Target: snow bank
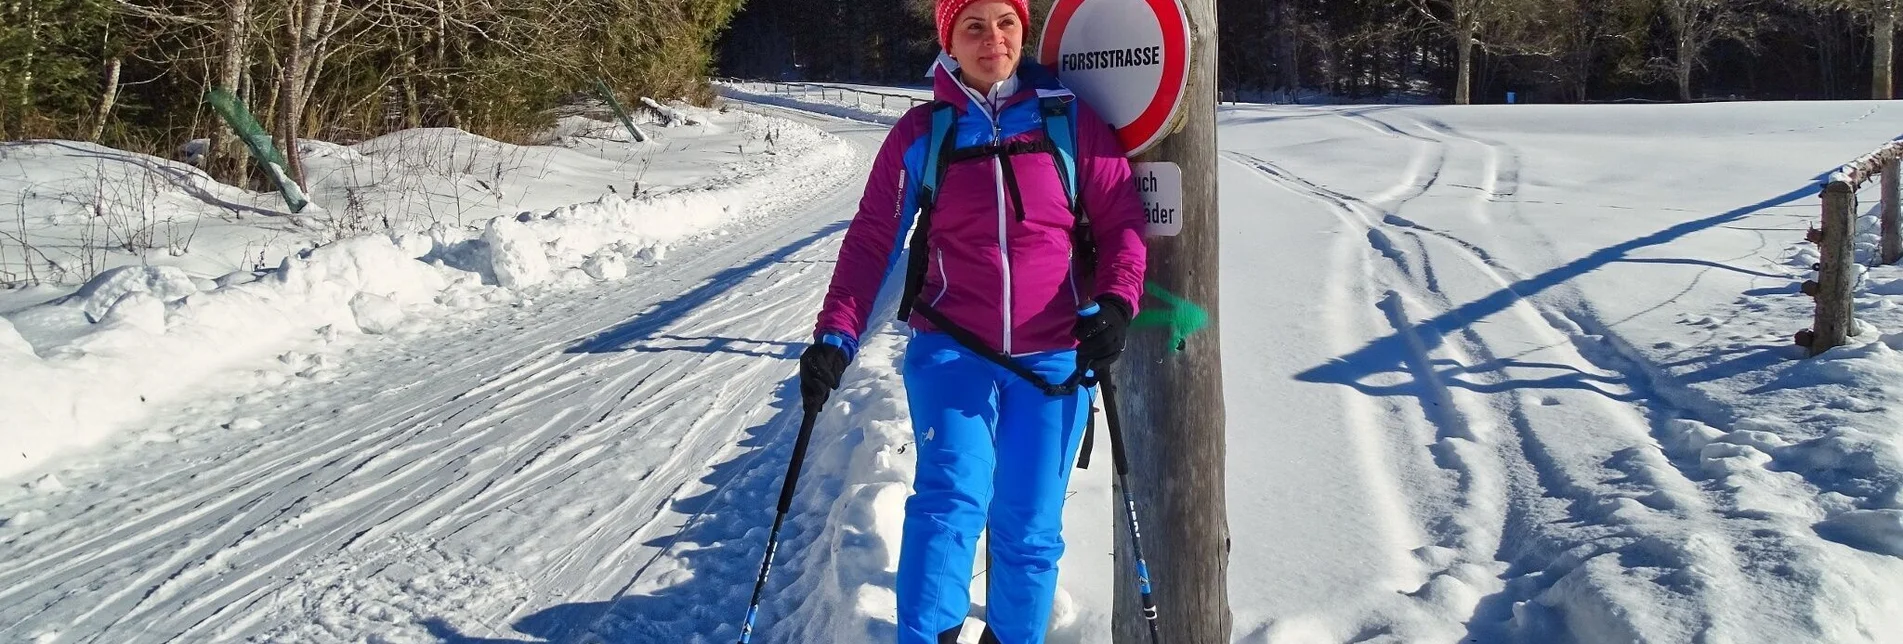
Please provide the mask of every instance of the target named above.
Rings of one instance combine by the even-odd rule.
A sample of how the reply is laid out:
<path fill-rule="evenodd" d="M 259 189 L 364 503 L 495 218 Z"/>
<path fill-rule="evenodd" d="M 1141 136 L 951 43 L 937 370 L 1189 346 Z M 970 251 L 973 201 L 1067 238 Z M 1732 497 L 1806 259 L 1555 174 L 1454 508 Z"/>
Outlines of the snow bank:
<path fill-rule="evenodd" d="M 637 198 L 614 195 L 543 211 L 494 216 L 481 224 L 481 235 L 439 221 L 428 234 L 402 232 L 352 237 L 284 258 L 275 269 L 231 274 L 215 282 L 196 279 L 180 268 L 136 266 L 105 271 L 69 297 L 13 312 L 0 322 L 0 456 L 0 478 L 18 474 L 67 449 L 94 444 L 141 417 L 147 408 L 187 395 L 213 374 L 305 343 L 334 341 L 340 332 L 391 333 L 455 309 L 479 308 L 513 301 L 520 295 L 575 282 L 625 277 L 629 261 L 657 262 L 671 245 L 805 194 L 799 186 L 825 186 L 844 179 L 851 148 L 815 129 L 787 122 L 773 126 L 781 133 L 774 151 L 708 168 L 698 186 L 657 190 Z M 415 139 L 453 135 L 439 131 L 414 133 L 352 149 L 323 147 L 318 153 L 332 159 L 416 149 Z M 470 158 L 445 152 L 445 156 L 417 161 L 453 166 Z M 500 144 L 477 142 L 462 151 L 472 156 Z"/>
<path fill-rule="evenodd" d="M 70 297 L 90 318 L 99 319 L 125 296 L 136 293 L 149 294 L 164 303 L 175 302 L 201 290 L 191 277 L 182 270 L 172 267 L 134 266 L 108 270 L 86 284 Z"/>
<path fill-rule="evenodd" d="M 566 116 L 558 119 L 554 127 L 537 141 L 543 144 L 572 144 L 577 139 L 589 138 L 617 142 L 632 142 L 632 137 L 623 125 L 611 121 L 599 120 L 581 116 Z"/>
<path fill-rule="evenodd" d="M 905 452 L 913 438 L 900 375 L 906 336 L 889 322 L 864 344 L 852 370 L 817 424 L 806 471 L 833 473 L 837 480 L 804 487 L 793 520 L 804 537 L 798 547 L 781 549 L 787 569 L 797 571 L 776 597 L 785 598 L 772 610 L 775 637 L 785 641 L 890 641 L 896 638 L 896 600 L 891 581 L 896 575 L 905 501 L 914 473 L 915 458 Z M 837 490 L 815 495 L 812 490 Z"/>
<path fill-rule="evenodd" d="M 269 278 L 203 291 L 179 292 L 173 271 L 128 268 L 103 274 L 70 298 L 22 312 L 34 320 L 57 316 L 98 320 L 72 339 L 11 354 L 8 369 L 0 373 L 0 477 L 16 474 L 67 448 L 93 444 L 143 415 L 149 406 L 192 393 L 197 384 L 217 372 L 305 338 L 326 325 L 358 330 L 360 317 L 370 321 L 371 330 L 387 332 L 391 307 L 425 305 L 454 281 L 453 271 L 415 261 L 385 238 L 367 236 L 320 248 L 301 258 L 287 258 Z M 368 298 L 379 298 L 389 304 L 369 315 L 360 315 Z M 1 342 L 18 350 L 22 342 Z"/>
<path fill-rule="evenodd" d="M 821 142 L 817 134 L 753 113 L 712 110 L 669 103 L 681 126 L 657 128 L 652 140 L 632 144 L 620 124 L 570 115 L 533 139 L 547 145 L 517 146 L 446 127 L 404 130 L 349 146 L 306 139 L 299 142 L 312 207 L 292 216 L 277 194 L 222 185 L 188 163 L 79 142 L 39 141 L 9 143 L 0 167 L 0 203 L 21 204 L 20 217 L 8 216 L 0 243 L 0 309 L 13 310 L 6 288 L 37 284 L 72 289 L 104 270 L 125 266 L 167 266 L 204 278 L 274 266 L 285 256 L 344 238 L 385 231 L 420 232 L 440 225 L 477 230 L 492 217 L 549 210 L 614 193 L 633 196 L 705 187 L 706 180 L 732 172 L 738 151 L 742 167 L 764 154 L 797 154 Z M 186 145 L 180 158 L 191 159 L 203 149 L 203 140 Z M 642 109 L 635 120 L 655 123 L 657 115 Z"/>
<path fill-rule="evenodd" d="M 1856 311 L 1859 333 L 1848 344 L 1807 359 L 1801 349 L 1788 345 L 1790 331 L 1810 325 L 1813 301 L 1796 290 L 1738 298 L 1732 310 L 1721 312 L 1735 340 L 1751 339 L 1776 347 L 1781 359 L 1765 361 L 1764 367 L 1668 389 L 1688 407 L 1705 409 L 1719 427 L 1688 421 L 1678 453 L 1697 454 L 1704 472 L 1755 501 L 1754 510 L 1806 524 L 1820 537 L 1865 552 L 1903 558 L 1903 414 L 1903 332 L 1903 266 L 1878 266 L 1863 270 L 1858 285 Z M 1625 346 L 1626 353 L 1641 358 L 1652 376 L 1669 383 L 1708 368 L 1713 359 L 1701 357 L 1670 362 L 1650 357 L 1651 351 Z M 1875 211 L 1860 216 L 1856 249 L 1859 263 L 1876 265 Z M 1807 271 L 1817 255 L 1814 248 L 1793 238 L 1784 250 L 1785 265 Z M 1781 501 L 1792 495 L 1815 500 Z M 1843 557 L 1850 553 L 1834 552 L 1820 556 Z"/>
<path fill-rule="evenodd" d="M 641 97 L 641 101 L 650 111 L 659 116 L 664 127 L 687 126 L 698 125 L 699 123 L 694 117 L 680 109 L 685 105 L 678 104 L 672 107 L 664 105 L 649 97 Z"/>
<path fill-rule="evenodd" d="M 482 237 L 491 259 L 490 269 L 497 283 L 503 287 L 512 289 L 535 285 L 547 281 L 552 274 L 543 239 L 518 219 L 499 217 L 489 222 Z"/>

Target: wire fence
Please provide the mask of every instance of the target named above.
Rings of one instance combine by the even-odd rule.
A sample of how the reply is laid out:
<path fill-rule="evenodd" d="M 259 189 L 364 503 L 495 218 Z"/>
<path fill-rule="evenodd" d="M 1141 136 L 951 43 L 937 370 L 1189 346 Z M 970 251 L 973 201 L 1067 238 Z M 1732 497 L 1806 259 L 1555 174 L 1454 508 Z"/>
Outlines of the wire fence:
<path fill-rule="evenodd" d="M 792 97 L 810 98 L 816 94 L 820 101 L 834 100 L 844 105 L 849 97 L 855 107 L 885 110 L 895 108 L 908 108 L 930 102 L 930 99 L 910 95 L 879 92 L 836 85 L 813 83 L 755 80 L 719 77 L 718 81 L 758 94 L 768 94 Z"/>

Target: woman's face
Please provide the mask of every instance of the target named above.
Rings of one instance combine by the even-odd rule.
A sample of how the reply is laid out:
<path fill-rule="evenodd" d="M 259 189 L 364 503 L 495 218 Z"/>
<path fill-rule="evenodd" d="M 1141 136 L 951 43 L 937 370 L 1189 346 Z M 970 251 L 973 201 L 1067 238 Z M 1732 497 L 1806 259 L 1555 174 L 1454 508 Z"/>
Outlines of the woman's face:
<path fill-rule="evenodd" d="M 958 16 L 952 30 L 949 52 L 958 63 L 967 83 L 978 89 L 987 91 L 995 84 L 1011 76 L 1019 64 L 1025 26 L 1010 3 L 999 0 L 976 2 L 963 10 Z"/>

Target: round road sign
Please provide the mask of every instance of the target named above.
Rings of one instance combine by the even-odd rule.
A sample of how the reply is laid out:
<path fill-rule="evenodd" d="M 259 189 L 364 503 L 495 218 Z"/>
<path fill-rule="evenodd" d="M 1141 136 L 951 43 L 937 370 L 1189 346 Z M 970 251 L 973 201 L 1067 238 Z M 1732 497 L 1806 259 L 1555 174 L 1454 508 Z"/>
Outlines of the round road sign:
<path fill-rule="evenodd" d="M 1190 28 L 1180 0 L 1058 0 L 1044 29 L 1040 55 L 1041 62 L 1056 72 L 1067 86 L 1116 129 L 1119 139 L 1133 158 L 1165 137 L 1180 107 L 1188 81 Z"/>

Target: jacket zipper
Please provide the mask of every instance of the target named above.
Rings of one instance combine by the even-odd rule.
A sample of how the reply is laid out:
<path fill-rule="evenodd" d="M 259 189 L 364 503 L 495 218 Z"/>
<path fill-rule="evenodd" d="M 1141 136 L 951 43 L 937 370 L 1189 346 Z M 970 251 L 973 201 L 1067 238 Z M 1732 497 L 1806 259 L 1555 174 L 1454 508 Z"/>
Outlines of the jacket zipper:
<path fill-rule="evenodd" d="M 1009 255 L 1007 198 L 1005 192 L 1002 157 L 993 155 L 994 179 L 998 209 L 999 250 L 1002 282 L 1002 322 L 1001 351 L 1008 356 L 1013 355 L 1012 345 L 1013 299 L 1013 282 Z M 986 99 L 960 83 L 968 97 L 973 98 L 972 102 L 991 124 L 991 145 L 1001 144 L 1001 127 L 999 120 Z"/>
<path fill-rule="evenodd" d="M 1002 298 L 1003 323 L 1002 351 L 1006 356 L 1015 355 L 1012 348 L 1013 296 L 1012 275 L 1008 241 L 1008 212 L 1005 190 L 1003 164 L 1007 162 L 1002 156 L 994 156 L 993 160 L 998 211 L 998 226 L 1003 285 Z M 992 145 L 1000 144 L 1001 131 L 994 116 Z"/>

